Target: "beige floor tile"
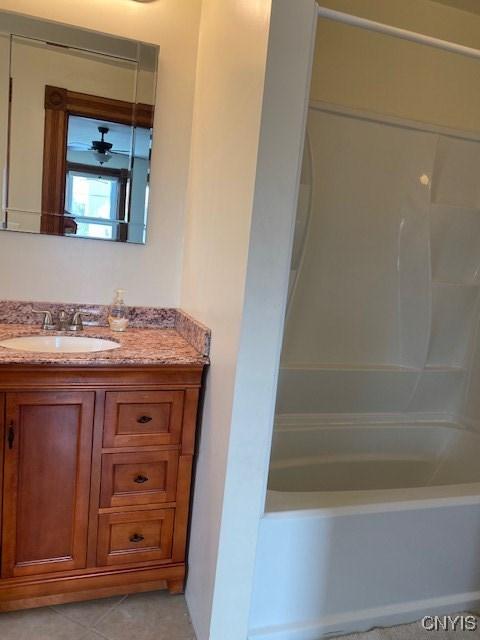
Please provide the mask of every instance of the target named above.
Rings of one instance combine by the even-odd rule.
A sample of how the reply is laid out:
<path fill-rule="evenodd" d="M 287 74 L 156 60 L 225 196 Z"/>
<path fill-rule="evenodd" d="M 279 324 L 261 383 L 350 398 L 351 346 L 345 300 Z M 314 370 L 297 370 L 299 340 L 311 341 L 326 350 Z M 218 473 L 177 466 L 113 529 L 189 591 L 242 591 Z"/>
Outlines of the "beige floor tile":
<path fill-rule="evenodd" d="M 91 627 L 99 621 L 99 619 L 125 598 L 127 596 L 117 596 L 107 598 L 81 602 L 71 603 L 53 606 L 52 609 L 71 620 L 88 627 Z"/>
<path fill-rule="evenodd" d="M 137 640 L 196 640 L 191 626 L 185 601 L 182 596 L 173 596 L 164 591 L 133 595 L 122 602 L 98 622 L 93 628 L 111 640 L 129 640 L 133 637 Z"/>
<path fill-rule="evenodd" d="M 91 630 L 86 630 L 86 635 L 82 636 L 79 640 L 106 640 L 105 636 L 101 635 L 100 634 L 96 632 Z"/>
<path fill-rule="evenodd" d="M 1 640 L 81 640 L 86 632 L 85 627 L 71 621 L 61 616 L 49 608 L 37 609 L 17 612 L 5 613 L 0 614 L 0 636 Z"/>

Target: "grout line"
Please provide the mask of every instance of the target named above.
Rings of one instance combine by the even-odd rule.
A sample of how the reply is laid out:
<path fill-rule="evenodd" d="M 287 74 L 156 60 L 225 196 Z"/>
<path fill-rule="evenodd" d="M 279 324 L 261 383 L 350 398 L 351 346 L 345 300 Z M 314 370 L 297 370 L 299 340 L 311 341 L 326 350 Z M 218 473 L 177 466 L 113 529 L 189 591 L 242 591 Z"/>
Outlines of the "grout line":
<path fill-rule="evenodd" d="M 111 638 L 109 638 L 100 632 L 93 629 L 86 629 L 87 635 L 81 636 L 78 640 L 83 640 L 90 639 L 91 635 L 92 634 L 100 640 L 111 640 Z"/>
<path fill-rule="evenodd" d="M 98 636 L 99 639 L 106 640 L 110 640 L 112 639 L 102 633 L 94 629 L 88 629 L 86 634 L 94 634 L 94 636 Z M 88 636 L 89 635 L 83 636 L 78 640 L 84 640 L 89 637 Z"/>
<path fill-rule="evenodd" d="M 67 614 L 62 611 L 58 611 L 55 607 L 55 605 L 47 607 L 61 617 L 67 620 L 80 626 L 86 630 L 93 630 L 97 633 L 100 633 L 88 623 L 85 623 L 71 617 Z M 128 596 L 128 594 L 122 597 L 119 601 L 115 603 L 104 612 L 99 618 L 95 620 L 93 624 L 97 624 L 99 622 L 125 600 Z M 90 602 L 88 601 L 79 601 L 79 603 L 84 602 Z M 76 604 L 74 603 L 64 603 L 67 604 Z"/>
<path fill-rule="evenodd" d="M 94 621 L 93 625 L 95 625 L 99 624 L 102 620 L 119 606 L 128 598 L 128 594 L 122 597 L 119 601 L 114 604 L 105 612 L 99 618 Z M 95 627 L 96 626 L 88 626 L 89 630 L 93 630 L 103 636 L 100 632 L 99 633 Z"/>
<path fill-rule="evenodd" d="M 55 605 L 47 607 L 60 617 L 83 628 L 83 629 L 88 630 L 88 628 L 84 623 L 80 622 L 61 612 L 55 609 Z"/>

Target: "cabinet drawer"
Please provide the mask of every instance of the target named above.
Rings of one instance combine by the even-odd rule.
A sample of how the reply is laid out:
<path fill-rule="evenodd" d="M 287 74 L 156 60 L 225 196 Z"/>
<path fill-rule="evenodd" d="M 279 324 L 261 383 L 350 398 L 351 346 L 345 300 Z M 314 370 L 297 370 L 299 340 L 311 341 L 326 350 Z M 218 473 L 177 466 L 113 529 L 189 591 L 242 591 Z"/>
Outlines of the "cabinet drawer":
<path fill-rule="evenodd" d="M 121 392 L 106 392 L 104 435 L 104 447 L 111 447 L 178 444 L 182 427 L 184 391 L 121 391 Z"/>
<path fill-rule="evenodd" d="M 168 509 L 123 513 L 103 514 L 99 516 L 97 559 L 98 566 L 114 565 L 129 563 L 141 563 L 151 561 L 165 561 L 171 558 L 172 548 L 174 517 L 175 509 Z"/>
<path fill-rule="evenodd" d="M 175 501 L 178 464 L 178 451 L 156 451 L 154 452 L 122 453 L 106 454 L 102 455 L 102 473 L 100 507 L 130 506 Z"/>

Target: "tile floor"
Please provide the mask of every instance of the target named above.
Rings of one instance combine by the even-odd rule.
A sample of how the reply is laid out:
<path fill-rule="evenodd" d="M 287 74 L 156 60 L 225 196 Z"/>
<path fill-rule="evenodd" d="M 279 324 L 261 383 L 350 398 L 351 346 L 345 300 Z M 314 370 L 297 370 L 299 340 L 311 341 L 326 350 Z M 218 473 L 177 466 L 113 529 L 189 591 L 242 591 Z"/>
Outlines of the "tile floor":
<path fill-rule="evenodd" d="M 0 613 L 0 640 L 133 640 L 196 640 L 183 596 L 173 596 L 164 590 L 142 594 L 138 594 L 15 612 Z"/>
<path fill-rule="evenodd" d="M 166 590 L 149 593 L 103 599 L 9 613 L 0 613 L 0 640 L 132 640 L 196 640 L 183 596 L 171 596 Z M 430 632 L 423 629 L 419 621 L 411 624 L 376 629 L 366 632 L 337 637 L 340 640 L 452 640 L 480 638 L 480 628 L 473 632 L 449 631 Z M 480 617 L 477 611 L 475 614 L 480 624 Z"/>

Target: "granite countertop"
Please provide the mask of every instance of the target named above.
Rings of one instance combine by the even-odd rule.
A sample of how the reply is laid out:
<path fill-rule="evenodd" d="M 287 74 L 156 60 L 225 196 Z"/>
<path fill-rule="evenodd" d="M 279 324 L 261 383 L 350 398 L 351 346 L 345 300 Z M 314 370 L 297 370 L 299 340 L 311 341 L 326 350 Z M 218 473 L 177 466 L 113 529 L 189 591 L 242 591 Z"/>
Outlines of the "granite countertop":
<path fill-rule="evenodd" d="M 53 335 L 93 337 L 117 341 L 121 346 L 110 351 L 83 353 L 44 353 L 14 350 L 0 347 L 0 365 L 22 364 L 27 365 L 41 365 L 78 366 L 82 365 L 99 366 L 132 366 L 139 365 L 202 366 L 208 363 L 208 356 L 200 353 L 174 328 L 129 328 L 124 332 L 112 332 L 108 327 L 94 326 L 87 327 L 80 333 L 53 331 L 44 331 L 37 325 L 13 324 L 0 324 L 0 341 L 16 337 L 40 335 Z"/>

